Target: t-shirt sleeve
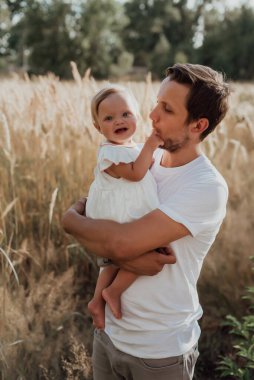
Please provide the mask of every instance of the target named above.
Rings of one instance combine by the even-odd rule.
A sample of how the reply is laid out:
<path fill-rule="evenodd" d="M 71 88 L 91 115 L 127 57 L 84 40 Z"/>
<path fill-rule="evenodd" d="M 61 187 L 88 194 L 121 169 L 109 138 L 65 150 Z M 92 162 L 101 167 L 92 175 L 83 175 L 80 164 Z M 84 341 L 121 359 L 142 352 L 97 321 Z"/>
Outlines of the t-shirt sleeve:
<path fill-rule="evenodd" d="M 103 145 L 102 147 L 101 145 L 98 155 L 98 167 L 100 171 L 103 171 L 107 169 L 113 164 L 125 163 L 127 164 L 132 162 L 136 160 L 136 155 L 133 155 L 133 153 L 132 148 L 124 147 L 125 146 L 109 145 Z"/>
<path fill-rule="evenodd" d="M 179 223 L 183 224 L 190 232 L 194 237 L 198 234 L 204 232 L 213 231 L 219 227 L 226 214 L 226 207 L 228 196 L 228 191 L 225 184 L 219 182 L 212 184 L 201 184 L 184 187 L 169 198 L 167 202 L 160 204 L 159 209 L 166 214 L 172 219 Z"/>

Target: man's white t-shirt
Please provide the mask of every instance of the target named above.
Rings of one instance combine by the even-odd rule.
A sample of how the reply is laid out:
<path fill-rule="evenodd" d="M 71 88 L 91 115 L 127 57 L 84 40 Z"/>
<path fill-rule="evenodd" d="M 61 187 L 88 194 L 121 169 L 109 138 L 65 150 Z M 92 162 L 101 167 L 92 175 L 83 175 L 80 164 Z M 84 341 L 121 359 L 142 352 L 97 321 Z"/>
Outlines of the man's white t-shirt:
<path fill-rule="evenodd" d="M 106 306 L 106 331 L 116 348 L 133 356 L 145 358 L 164 358 L 183 354 L 193 347 L 199 339 L 200 333 L 198 322 L 202 315 L 202 309 L 200 305 L 196 286 L 204 258 L 215 239 L 226 212 L 226 206 L 228 195 L 228 189 L 225 181 L 206 156 L 202 155 L 185 165 L 172 168 L 165 168 L 160 165 L 163 151 L 159 148 L 155 154 L 155 162 L 151 170 L 158 187 L 158 195 L 160 203 L 159 209 L 171 218 L 187 227 L 191 234 L 172 243 L 171 244 L 177 259 L 176 265 L 165 265 L 162 271 L 154 276 L 140 276 L 123 294 L 121 298 L 122 312 L 123 317 L 119 319 L 114 318 L 108 306 Z M 161 228 L 155 225 L 154 229 Z"/>

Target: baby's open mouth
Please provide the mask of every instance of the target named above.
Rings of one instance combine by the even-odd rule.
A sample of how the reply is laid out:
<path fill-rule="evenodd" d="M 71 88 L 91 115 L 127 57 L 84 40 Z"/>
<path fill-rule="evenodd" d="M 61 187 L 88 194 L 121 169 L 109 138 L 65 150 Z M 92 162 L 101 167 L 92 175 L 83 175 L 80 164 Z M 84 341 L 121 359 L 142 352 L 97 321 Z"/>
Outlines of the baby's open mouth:
<path fill-rule="evenodd" d="M 125 127 L 123 128 L 119 128 L 115 130 L 115 133 L 120 134 L 127 131 L 129 129 Z"/>

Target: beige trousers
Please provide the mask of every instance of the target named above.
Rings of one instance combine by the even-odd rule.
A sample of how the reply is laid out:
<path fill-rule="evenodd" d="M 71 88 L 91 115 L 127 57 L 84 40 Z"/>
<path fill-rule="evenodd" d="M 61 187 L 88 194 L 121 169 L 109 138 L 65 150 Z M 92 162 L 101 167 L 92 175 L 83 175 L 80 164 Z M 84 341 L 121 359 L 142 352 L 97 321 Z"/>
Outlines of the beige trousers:
<path fill-rule="evenodd" d="M 94 380 L 191 380 L 193 377 L 195 364 L 199 354 L 197 345 L 184 355 L 160 359 L 146 359 L 138 358 L 122 352 L 115 348 L 107 334 L 103 331 L 95 330 L 94 336 L 93 353 L 93 368 Z"/>

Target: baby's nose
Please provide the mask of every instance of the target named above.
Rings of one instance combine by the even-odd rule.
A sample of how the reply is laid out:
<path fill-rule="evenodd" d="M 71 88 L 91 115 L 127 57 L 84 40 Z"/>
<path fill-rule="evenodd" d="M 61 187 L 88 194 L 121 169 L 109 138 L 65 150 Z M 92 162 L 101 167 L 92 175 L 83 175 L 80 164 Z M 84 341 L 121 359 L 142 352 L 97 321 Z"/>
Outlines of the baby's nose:
<path fill-rule="evenodd" d="M 116 118 L 115 121 L 116 124 L 121 124 L 123 122 L 123 118 L 120 116 Z"/>

